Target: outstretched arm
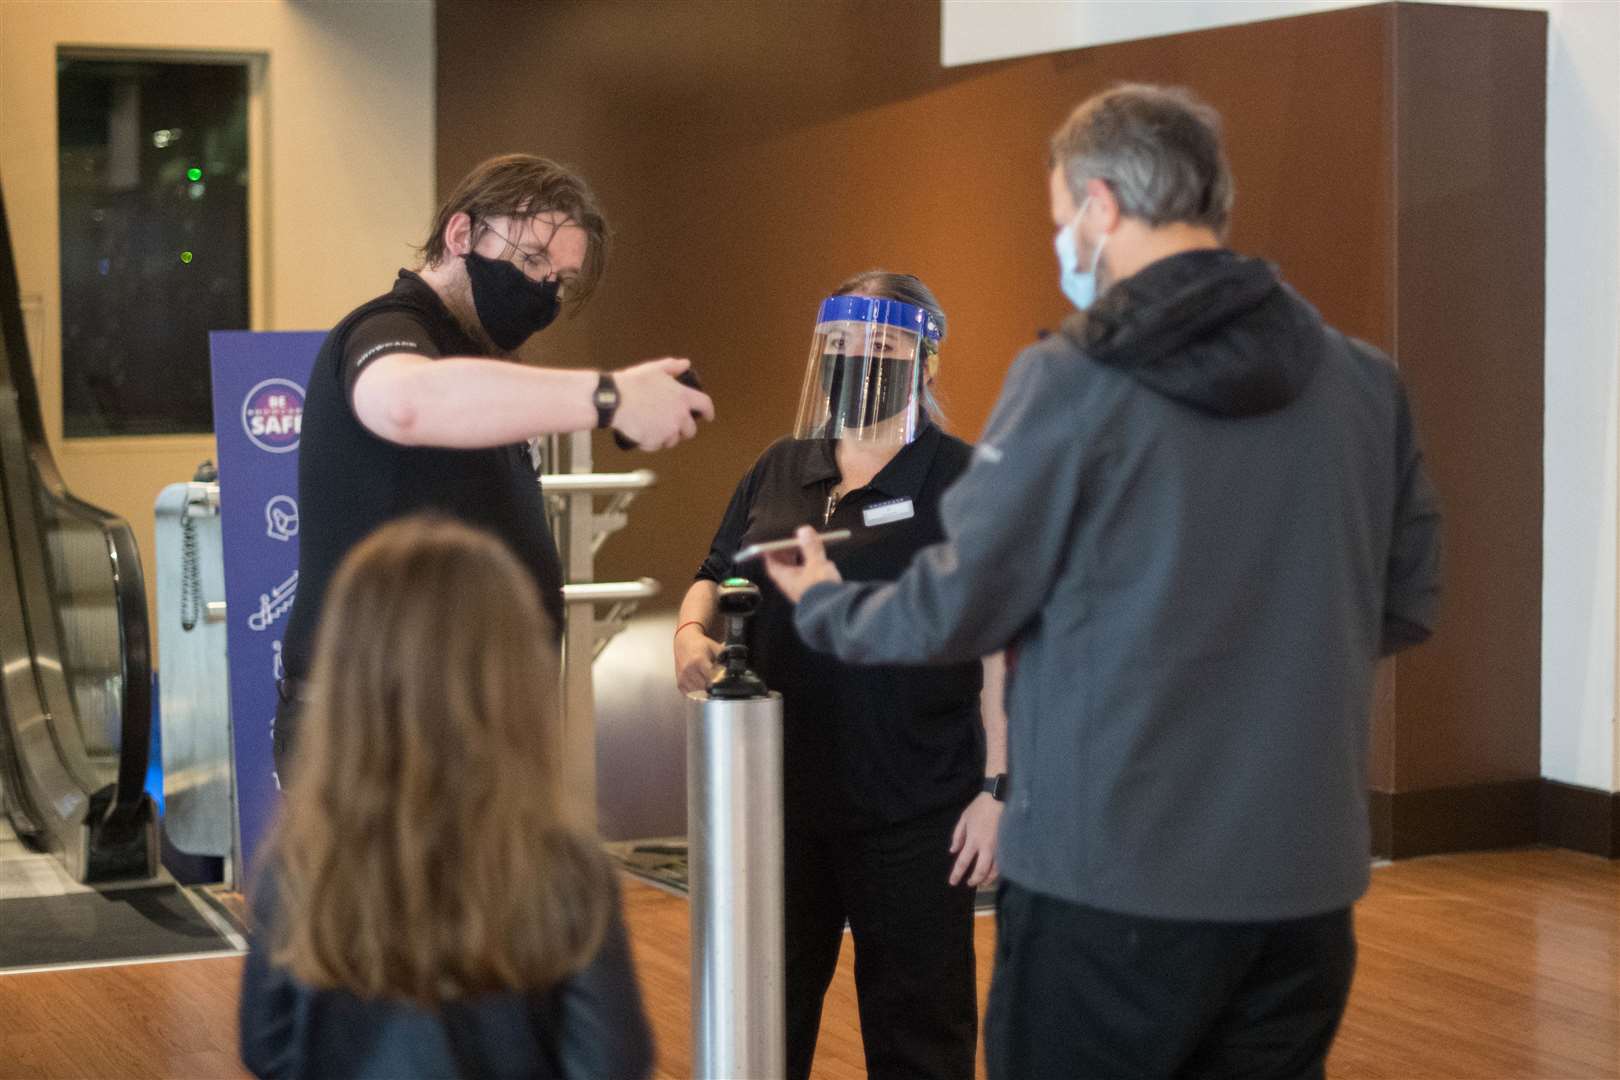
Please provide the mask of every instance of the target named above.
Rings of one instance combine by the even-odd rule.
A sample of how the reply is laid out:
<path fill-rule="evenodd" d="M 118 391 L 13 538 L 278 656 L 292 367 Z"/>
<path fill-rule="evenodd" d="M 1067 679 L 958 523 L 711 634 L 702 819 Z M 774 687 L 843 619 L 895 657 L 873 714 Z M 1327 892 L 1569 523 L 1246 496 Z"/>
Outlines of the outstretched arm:
<path fill-rule="evenodd" d="M 518 443 L 534 436 L 594 429 L 598 420 L 593 398 L 599 375 L 597 371 L 537 368 L 504 361 L 469 357 L 432 358 L 412 352 L 393 352 L 370 359 L 353 384 L 352 403 L 355 415 L 370 432 L 395 444 L 470 449 Z M 691 366 L 687 359 L 664 358 L 624 368 L 614 373 L 621 399 L 612 426 L 644 449 L 664 449 L 696 434 L 694 414 L 712 420 L 715 408 L 707 395 L 677 383 L 674 377 Z"/>

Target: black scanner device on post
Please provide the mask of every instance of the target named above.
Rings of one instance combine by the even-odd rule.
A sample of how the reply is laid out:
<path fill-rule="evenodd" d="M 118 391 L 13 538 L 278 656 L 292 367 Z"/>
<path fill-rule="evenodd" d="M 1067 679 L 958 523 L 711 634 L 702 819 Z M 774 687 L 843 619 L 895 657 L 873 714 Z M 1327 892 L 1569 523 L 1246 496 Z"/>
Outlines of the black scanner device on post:
<path fill-rule="evenodd" d="M 721 667 L 710 680 L 707 691 L 710 698 L 737 699 L 766 697 L 768 691 L 762 679 L 748 668 L 748 652 L 746 642 L 748 621 L 758 608 L 761 598 L 759 588 L 750 581 L 740 578 L 728 578 L 719 586 L 717 606 L 726 623 L 725 641 L 719 656 Z"/>

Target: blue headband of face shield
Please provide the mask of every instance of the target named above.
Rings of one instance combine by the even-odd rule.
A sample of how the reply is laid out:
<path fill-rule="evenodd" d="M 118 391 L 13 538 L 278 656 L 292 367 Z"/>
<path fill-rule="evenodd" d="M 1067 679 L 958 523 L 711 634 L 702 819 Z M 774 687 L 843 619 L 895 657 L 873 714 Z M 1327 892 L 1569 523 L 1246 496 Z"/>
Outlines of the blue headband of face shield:
<path fill-rule="evenodd" d="M 817 323 L 840 322 L 859 322 L 894 326 L 918 334 L 937 345 L 940 338 L 940 328 L 936 319 L 925 309 L 899 300 L 861 295 L 833 295 L 823 301 L 818 312 Z"/>

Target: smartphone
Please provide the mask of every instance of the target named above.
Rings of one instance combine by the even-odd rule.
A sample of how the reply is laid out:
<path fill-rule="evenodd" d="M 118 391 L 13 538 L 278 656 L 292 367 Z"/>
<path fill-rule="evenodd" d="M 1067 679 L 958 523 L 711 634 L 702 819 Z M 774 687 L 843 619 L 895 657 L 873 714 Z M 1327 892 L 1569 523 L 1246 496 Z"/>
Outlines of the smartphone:
<path fill-rule="evenodd" d="M 748 545 L 738 551 L 734 557 L 734 562 L 738 563 L 762 557 L 770 553 L 797 549 L 798 540 L 792 537 L 780 540 L 760 542 Z M 849 539 L 851 535 L 850 529 L 838 529 L 818 533 L 823 545 L 829 546 Z"/>

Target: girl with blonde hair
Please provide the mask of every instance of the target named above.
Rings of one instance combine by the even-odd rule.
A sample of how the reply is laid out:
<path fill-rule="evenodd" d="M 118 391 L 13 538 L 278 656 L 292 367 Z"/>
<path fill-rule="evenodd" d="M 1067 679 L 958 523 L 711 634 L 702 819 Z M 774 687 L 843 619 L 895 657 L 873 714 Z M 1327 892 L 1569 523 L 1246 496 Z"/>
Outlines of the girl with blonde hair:
<path fill-rule="evenodd" d="M 532 576 L 496 537 L 446 519 L 416 517 L 389 523 L 354 549 L 335 578 L 320 628 L 308 721 L 297 751 L 297 773 L 254 889 L 255 935 L 244 973 L 240 1016 L 242 1061 L 259 1077 L 340 1076 L 644 1076 L 651 1065 L 650 1041 L 619 911 L 614 871 L 560 786 L 556 639 Z"/>

